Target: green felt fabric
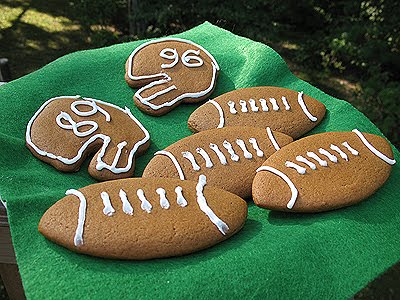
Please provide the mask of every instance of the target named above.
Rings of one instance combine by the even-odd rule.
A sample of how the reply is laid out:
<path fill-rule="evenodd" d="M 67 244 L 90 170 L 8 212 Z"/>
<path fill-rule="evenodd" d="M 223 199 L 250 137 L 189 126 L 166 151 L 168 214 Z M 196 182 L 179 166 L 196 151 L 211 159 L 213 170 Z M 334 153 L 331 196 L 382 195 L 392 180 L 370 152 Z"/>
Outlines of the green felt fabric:
<path fill-rule="evenodd" d="M 135 109 L 132 98 L 134 91 L 124 82 L 124 64 L 130 52 L 144 41 L 137 41 L 95 50 L 78 52 L 65 56 L 35 72 L 0 88 L 0 195 L 7 203 L 13 241 L 26 295 L 31 299 L 66 298 L 70 299 L 189 298 L 223 299 L 228 298 L 277 298 L 343 299 L 351 296 L 400 258 L 399 164 L 394 166 L 389 180 L 373 197 L 356 206 L 321 214 L 289 214 L 266 211 L 250 204 L 248 221 L 242 231 L 227 241 L 207 250 L 183 257 L 140 262 L 103 260 L 73 253 L 48 241 L 37 232 L 37 225 L 42 214 L 70 188 L 79 188 L 95 182 L 88 174 L 85 166 L 78 173 L 64 174 L 33 157 L 25 145 L 25 130 L 28 120 L 46 99 L 61 95 L 81 95 L 105 100 L 121 106 L 128 106 L 150 132 L 152 144 L 146 155 L 137 160 L 136 177 L 140 175 L 153 153 L 190 134 L 186 124 L 188 116 L 199 105 L 182 105 L 163 117 L 150 117 Z M 327 116 L 312 133 L 358 129 L 377 134 L 382 134 L 367 118 L 348 103 L 331 97 L 293 75 L 279 55 L 267 46 L 236 35 L 206 23 L 176 36 L 192 40 L 208 49 L 219 63 L 221 70 L 214 96 L 239 88 L 261 85 L 272 85 L 301 90 L 324 103 L 327 108 Z M 394 149 L 396 159 L 400 160 L 399 152 Z"/>

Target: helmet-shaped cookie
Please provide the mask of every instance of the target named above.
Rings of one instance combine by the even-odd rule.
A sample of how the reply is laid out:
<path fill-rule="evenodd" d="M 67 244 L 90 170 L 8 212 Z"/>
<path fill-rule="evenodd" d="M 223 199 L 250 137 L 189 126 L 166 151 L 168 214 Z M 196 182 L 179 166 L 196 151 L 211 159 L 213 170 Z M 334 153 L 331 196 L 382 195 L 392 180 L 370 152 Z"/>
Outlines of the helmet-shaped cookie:
<path fill-rule="evenodd" d="M 138 108 L 144 112 L 151 115 L 163 115 L 171 110 L 182 102 L 194 103 L 204 100 L 211 94 L 214 89 L 218 75 L 219 67 L 216 61 L 208 51 L 201 46 L 191 41 L 177 38 L 166 38 L 151 41 L 141 45 L 132 52 L 127 61 L 125 79 L 130 87 L 136 88 L 140 87 L 134 95 L 134 101 Z"/>
<path fill-rule="evenodd" d="M 389 177 L 391 170 L 391 166 L 396 162 L 393 158 L 393 152 L 388 142 L 380 136 L 361 132 L 356 129 L 351 132 L 330 132 L 312 135 L 301 139 L 288 145 L 268 158 L 258 170 L 253 182 L 252 193 L 255 204 L 261 207 L 273 210 L 297 212 L 317 212 L 331 210 L 355 204 L 367 198 L 379 189 Z"/>
<path fill-rule="evenodd" d="M 141 154 L 149 147 L 149 133 L 130 112 L 128 108 L 122 109 L 117 106 L 99 100 L 77 96 L 63 96 L 50 99 L 41 106 L 28 123 L 26 134 L 26 145 L 36 157 L 62 171 L 69 172 L 78 171 L 85 158 L 90 154 L 95 153 L 88 168 L 90 175 L 99 180 L 107 180 L 132 176 L 134 171 L 134 161 L 136 156 Z"/>
<path fill-rule="evenodd" d="M 188 125 L 193 132 L 197 132 L 215 128 L 219 128 L 233 126 L 248 126 L 265 128 L 267 126 L 274 130 L 287 134 L 295 139 L 301 136 L 319 124 L 323 118 L 326 110 L 324 105 L 317 100 L 303 93 L 284 88 L 269 86 L 261 86 L 235 90 L 221 95 L 213 99 L 202 105 L 193 112 L 189 118 Z"/>

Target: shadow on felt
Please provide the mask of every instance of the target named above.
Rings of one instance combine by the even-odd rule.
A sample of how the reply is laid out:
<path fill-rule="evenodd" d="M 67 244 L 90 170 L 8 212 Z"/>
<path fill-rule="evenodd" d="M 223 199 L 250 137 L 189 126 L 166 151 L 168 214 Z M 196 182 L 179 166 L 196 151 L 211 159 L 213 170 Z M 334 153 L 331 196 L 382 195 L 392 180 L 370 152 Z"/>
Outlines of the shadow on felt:
<path fill-rule="evenodd" d="M 390 223 L 397 220 L 398 211 L 391 205 L 390 201 L 394 201 L 387 194 L 390 188 L 387 186 L 380 189 L 374 194 L 368 198 L 357 204 L 331 211 L 316 213 L 296 213 L 273 211 L 269 211 L 268 216 L 268 222 L 274 226 L 301 225 L 307 226 L 315 223 L 338 222 L 345 220 L 351 220 L 358 223 L 369 224 L 379 224 Z M 390 185 L 389 181 L 393 181 L 393 176 L 386 184 Z"/>

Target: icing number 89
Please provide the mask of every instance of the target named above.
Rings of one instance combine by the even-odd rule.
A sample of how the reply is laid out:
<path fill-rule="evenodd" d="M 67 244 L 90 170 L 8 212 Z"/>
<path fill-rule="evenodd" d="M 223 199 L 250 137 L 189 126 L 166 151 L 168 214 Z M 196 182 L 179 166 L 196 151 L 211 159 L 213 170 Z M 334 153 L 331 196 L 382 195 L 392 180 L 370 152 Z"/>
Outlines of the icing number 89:
<path fill-rule="evenodd" d="M 203 65 L 203 61 L 198 55 L 200 54 L 200 50 L 186 50 L 183 54 L 181 60 L 183 64 L 187 67 L 199 67 Z M 171 68 L 175 66 L 178 62 L 179 60 L 179 56 L 176 49 L 168 48 L 164 48 L 160 53 L 161 57 L 166 59 L 173 60 L 174 61 L 168 64 L 163 64 L 162 63 L 161 68 Z M 189 62 L 191 61 L 197 61 L 195 62 Z M 195 55 L 190 55 L 190 54 L 194 54 Z"/>

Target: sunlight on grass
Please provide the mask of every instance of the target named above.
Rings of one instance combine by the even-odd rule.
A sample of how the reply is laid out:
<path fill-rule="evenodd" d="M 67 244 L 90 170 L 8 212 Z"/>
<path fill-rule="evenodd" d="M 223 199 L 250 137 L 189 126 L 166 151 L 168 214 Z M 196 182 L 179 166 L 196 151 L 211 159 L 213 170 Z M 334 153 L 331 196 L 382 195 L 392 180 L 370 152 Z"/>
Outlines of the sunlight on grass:
<path fill-rule="evenodd" d="M 286 49 L 291 50 L 295 50 L 299 49 L 299 46 L 297 44 L 291 43 L 287 41 L 286 41 L 282 43 L 281 46 Z"/>
<path fill-rule="evenodd" d="M 71 31 L 76 31 L 80 29 L 80 25 L 75 24 L 69 19 L 65 17 L 55 17 L 38 11 L 33 9 L 30 9 L 22 16 L 21 21 L 28 24 L 38 27 L 47 32 L 51 33 Z"/>
<path fill-rule="evenodd" d="M 36 50 L 43 50 L 43 48 L 37 40 L 27 39 L 25 42 L 26 47 L 29 47 Z"/>
<path fill-rule="evenodd" d="M 12 26 L 12 22 L 17 19 L 17 18 L 23 11 L 23 7 L 13 8 L 0 4 L 0 29 L 4 29 L 8 28 Z"/>

